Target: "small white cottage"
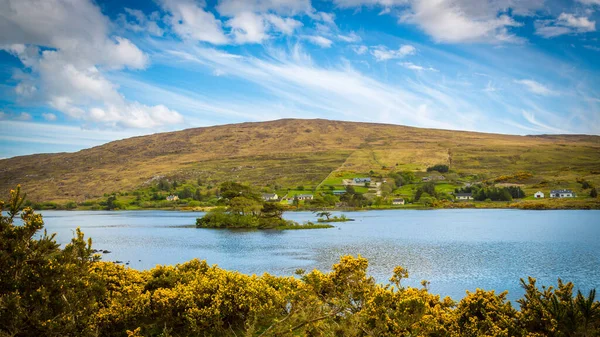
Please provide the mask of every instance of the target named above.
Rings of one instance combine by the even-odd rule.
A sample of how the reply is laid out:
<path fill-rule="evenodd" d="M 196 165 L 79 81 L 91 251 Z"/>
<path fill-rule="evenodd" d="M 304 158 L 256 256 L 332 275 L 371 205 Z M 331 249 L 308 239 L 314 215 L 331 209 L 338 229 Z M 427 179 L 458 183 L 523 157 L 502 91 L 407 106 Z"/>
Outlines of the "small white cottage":
<path fill-rule="evenodd" d="M 539 191 L 535 193 L 534 196 L 536 199 L 539 198 L 544 198 L 545 196 L 543 192 Z"/>
<path fill-rule="evenodd" d="M 395 198 L 397 199 L 393 199 L 392 202 L 393 205 L 404 205 L 405 203 L 404 199 L 402 198 Z"/>
<path fill-rule="evenodd" d="M 472 200 L 474 199 L 472 193 L 455 193 L 454 195 L 456 200 Z"/>

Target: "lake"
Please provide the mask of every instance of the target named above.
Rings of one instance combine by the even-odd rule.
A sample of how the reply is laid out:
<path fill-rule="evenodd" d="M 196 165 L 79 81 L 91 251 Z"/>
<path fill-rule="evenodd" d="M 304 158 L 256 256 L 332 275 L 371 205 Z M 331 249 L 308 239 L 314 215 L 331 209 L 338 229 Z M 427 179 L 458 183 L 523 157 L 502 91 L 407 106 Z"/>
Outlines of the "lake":
<path fill-rule="evenodd" d="M 583 291 L 600 287 L 600 211 L 563 210 L 545 211 L 462 209 L 458 210 L 398 210 L 351 212 L 342 213 L 357 221 L 334 224 L 336 228 L 324 229 L 277 231 L 251 231 L 195 228 L 195 219 L 203 214 L 196 212 L 150 211 L 42 211 L 48 233 L 57 233 L 57 240 L 63 244 L 70 241 L 76 227 L 81 227 L 87 238 L 92 236 L 94 248 L 112 251 L 103 255 L 103 260 L 129 262 L 130 268 L 149 269 L 158 264 L 175 264 L 198 258 L 226 269 L 251 274 L 271 273 L 277 275 L 292 275 L 297 268 L 328 271 L 341 255 L 361 255 L 369 259 L 369 273 L 380 282 L 387 282 L 395 265 L 401 265 L 409 270 L 410 276 L 405 285 L 418 286 L 423 279 L 430 281 L 431 292 L 458 299 L 464 297 L 465 291 L 480 288 L 499 291 L 508 290 L 510 299 L 514 300 L 523 294 L 518 279 L 532 276 L 538 279 L 538 285 L 555 285 L 558 277 L 572 282 Z M 284 218 L 302 222 L 315 219 L 315 215 L 309 212 L 286 212 Z"/>

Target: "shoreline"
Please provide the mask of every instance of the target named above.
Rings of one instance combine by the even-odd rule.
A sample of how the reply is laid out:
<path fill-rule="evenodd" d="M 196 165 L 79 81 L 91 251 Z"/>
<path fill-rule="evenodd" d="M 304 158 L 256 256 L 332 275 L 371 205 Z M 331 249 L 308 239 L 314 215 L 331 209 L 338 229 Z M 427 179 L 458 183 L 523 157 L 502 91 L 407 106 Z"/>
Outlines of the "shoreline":
<path fill-rule="evenodd" d="M 394 208 L 390 207 L 380 208 L 327 208 L 326 211 L 339 212 L 357 212 L 380 211 L 408 211 L 412 210 L 419 211 L 450 210 L 468 209 L 471 210 L 495 210 L 499 209 L 512 210 L 542 211 L 563 210 L 579 210 L 583 211 L 600 210 L 600 203 L 591 207 L 584 206 L 580 207 L 574 207 L 570 206 L 564 207 L 526 208 L 518 207 L 502 207 L 492 206 L 488 207 L 484 206 L 478 207 L 400 207 Z M 35 211 L 82 211 L 97 212 L 108 211 L 112 212 L 135 211 L 158 211 L 181 212 L 193 212 L 202 213 L 206 212 L 215 207 L 209 207 L 198 209 L 189 209 L 185 207 L 174 207 L 172 208 L 146 208 L 124 209 L 115 209 L 111 210 L 101 209 L 88 209 L 84 208 L 66 209 L 58 209 L 54 208 L 48 209 L 38 209 Z M 284 211 L 286 212 L 314 212 L 314 209 L 290 209 Z"/>

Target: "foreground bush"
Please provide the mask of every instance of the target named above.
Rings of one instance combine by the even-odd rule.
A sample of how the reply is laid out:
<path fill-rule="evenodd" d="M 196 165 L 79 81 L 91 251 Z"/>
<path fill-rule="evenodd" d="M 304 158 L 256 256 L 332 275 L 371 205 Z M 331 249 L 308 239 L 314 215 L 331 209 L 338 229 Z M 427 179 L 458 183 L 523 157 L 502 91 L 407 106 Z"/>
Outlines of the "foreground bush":
<path fill-rule="evenodd" d="M 79 229 L 71 243 L 60 249 L 51 235 L 35 236 L 43 227 L 42 218 L 26 207 L 20 214 L 23 225 L 15 225 L 14 220 L 23 201 L 18 190 L 12 191 L 8 205 L 0 204 L 8 212 L 0 218 L 0 336 L 566 336 L 600 336 L 600 303 L 595 300 L 595 293 L 573 295 L 573 284 L 559 281 L 557 288 L 537 288 L 535 280 L 522 281 L 527 294 L 518 301 L 521 310 L 516 310 L 506 298 L 506 293 L 478 290 L 458 302 L 429 293 L 425 281 L 422 288 L 403 287 L 401 283 L 409 274 L 402 267 L 395 267 L 389 285 L 377 284 L 367 273 L 368 260 L 360 257 L 345 256 L 327 273 L 298 271 L 299 278 L 248 275 L 227 271 L 198 260 L 174 266 L 159 266 L 149 271 L 138 271 L 110 263 L 97 261 L 91 250 L 91 240 L 85 242 Z"/>

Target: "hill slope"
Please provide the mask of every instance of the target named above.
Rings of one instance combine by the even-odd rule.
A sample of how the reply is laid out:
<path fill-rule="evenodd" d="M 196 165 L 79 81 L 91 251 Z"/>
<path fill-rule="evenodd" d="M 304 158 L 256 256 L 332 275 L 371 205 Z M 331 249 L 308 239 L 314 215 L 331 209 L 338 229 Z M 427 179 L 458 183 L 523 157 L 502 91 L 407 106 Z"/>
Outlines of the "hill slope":
<path fill-rule="evenodd" d="M 201 179 L 212 182 L 235 180 L 262 185 L 274 183 L 284 186 L 310 185 L 315 187 L 334 172 L 355 172 L 359 174 L 371 171 L 382 173 L 400 170 L 422 171 L 433 164 L 449 164 L 452 170 L 462 175 L 476 174 L 487 178 L 524 171 L 531 172 L 536 180 L 550 186 L 570 186 L 579 177 L 599 185 L 600 181 L 600 137 L 579 135 L 537 136 L 518 136 L 426 129 L 393 125 L 317 120 L 287 119 L 267 122 L 236 124 L 193 129 L 131 138 L 72 153 L 40 154 L 0 160 L 0 189 L 5 191 L 19 182 L 32 200 L 83 200 L 118 191 L 130 191 L 159 177 L 173 177 L 179 179 Z"/>

